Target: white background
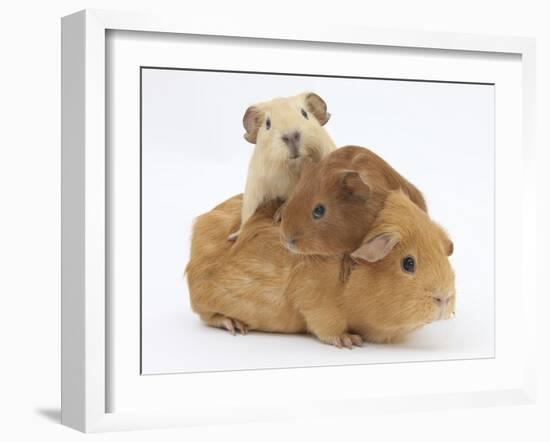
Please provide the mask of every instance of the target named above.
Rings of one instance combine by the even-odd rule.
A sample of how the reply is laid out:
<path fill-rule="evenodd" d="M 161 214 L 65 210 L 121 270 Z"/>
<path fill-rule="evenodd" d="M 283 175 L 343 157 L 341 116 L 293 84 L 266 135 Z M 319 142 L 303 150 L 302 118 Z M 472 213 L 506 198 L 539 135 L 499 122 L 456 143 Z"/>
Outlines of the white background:
<path fill-rule="evenodd" d="M 494 355 L 493 253 L 494 217 L 494 86 L 484 85 L 413 82 L 369 79 L 350 79 L 146 69 L 142 71 L 143 105 L 143 243 L 143 305 L 143 373 L 151 374 L 172 372 L 329 365 L 490 357 Z M 325 99 L 332 117 L 326 127 L 338 146 L 354 143 L 372 148 L 425 193 L 432 218 L 447 228 L 456 246 L 452 260 L 457 276 L 457 315 L 455 319 L 427 326 L 404 343 L 395 345 L 369 345 L 348 353 L 321 344 L 310 337 L 252 333 L 245 338 L 231 336 L 226 332 L 206 327 L 190 310 L 187 286 L 181 276 L 189 255 L 191 220 L 243 189 L 252 145 L 243 140 L 242 115 L 248 105 L 276 96 L 293 95 L 304 90 L 314 90 Z"/>
<path fill-rule="evenodd" d="M 85 7 L 149 10 L 153 8 L 149 1 L 106 0 L 52 2 L 24 1 L 3 5 L 0 17 L 3 64 L 0 74 L 0 114 L 2 118 L 0 175 L 2 212 L 0 219 L 0 290 L 3 302 L 0 324 L 3 362 L 0 380 L 2 423 L 0 433 L 5 440 L 53 439 L 58 440 L 84 440 L 84 436 L 59 425 L 59 339 L 60 335 L 59 224 L 60 135 L 59 124 L 60 46 L 59 17 Z M 543 0 L 505 3 L 491 0 L 482 3 L 471 0 L 452 3 L 427 0 L 359 3 L 343 0 L 325 9 L 317 9 L 318 2 L 279 1 L 276 6 L 243 1 L 227 2 L 206 0 L 193 6 L 195 12 L 205 15 L 245 15 L 257 20 L 265 20 L 267 12 L 271 20 L 310 20 L 313 8 L 318 25 L 333 22 L 356 24 L 379 27 L 536 36 L 538 40 L 538 119 L 539 147 L 546 147 L 539 160 L 539 189 L 548 189 L 548 147 L 550 140 L 546 122 L 550 120 L 550 86 L 544 79 L 550 77 L 550 32 Z M 267 441 L 304 437 L 328 440 L 357 437 L 385 440 L 411 439 L 458 441 L 473 437 L 503 440 L 546 440 L 550 437 L 546 419 L 550 411 L 550 386 L 547 375 L 541 378 L 539 404 L 535 406 L 372 416 L 361 420 L 339 419 L 324 421 L 277 423 L 148 432 L 97 435 L 93 440 L 245 440 L 262 438 Z M 540 374 L 550 373 L 547 343 L 542 338 L 550 334 L 549 324 L 544 320 L 549 307 L 548 298 L 540 296 L 539 323 Z M 188 3 L 157 0 L 154 10 L 168 9 L 180 14 L 190 14 Z M 546 269 L 544 247 L 539 247 L 539 275 Z M 548 281 L 539 281 L 539 294 L 549 293 Z M 548 233 L 539 229 L 540 243 L 548 244 Z M 549 225 L 548 213 L 544 211 L 538 225 Z"/>
<path fill-rule="evenodd" d="M 389 395 L 410 395 L 444 391 L 448 388 L 455 392 L 513 388 L 521 382 L 523 353 L 534 352 L 533 346 L 521 345 L 522 336 L 529 336 L 529 327 L 524 331 L 510 327 L 527 298 L 514 302 L 514 293 L 521 293 L 520 279 L 499 266 L 498 283 L 498 311 L 496 351 L 499 358 L 424 363 L 378 364 L 282 370 L 241 370 L 177 376 L 140 376 L 136 374 L 140 356 L 139 341 L 134 333 L 140 327 L 139 278 L 139 192 L 135 190 L 139 183 L 139 65 L 199 66 L 207 68 L 223 66 L 230 69 L 258 69 L 262 71 L 314 71 L 329 74 L 353 74 L 365 76 L 457 79 L 496 81 L 499 91 L 495 135 L 499 141 L 496 206 L 499 222 L 495 224 L 496 237 L 511 256 L 520 256 L 520 244 L 517 237 L 506 239 L 507 233 L 518 231 L 521 217 L 507 216 L 515 210 L 508 201 L 520 201 L 521 187 L 505 177 L 512 176 L 521 160 L 521 131 L 503 126 L 514 120 L 514 115 L 521 103 L 521 95 L 506 87 L 521 79 L 520 66 L 508 57 L 498 57 L 498 64 L 475 53 L 449 55 L 432 51 L 404 55 L 400 49 L 388 52 L 377 49 L 350 47 L 343 51 L 330 44 L 321 51 L 307 44 L 292 44 L 292 58 L 272 44 L 254 45 L 254 51 L 247 52 L 239 40 L 229 45 L 209 39 L 208 46 L 181 39 L 176 47 L 166 42 L 174 40 L 151 36 L 135 40 L 132 34 L 121 33 L 108 46 L 113 55 L 111 95 L 111 182 L 112 186 L 111 257 L 111 305 L 113 314 L 110 337 L 113 356 L 109 371 L 112 387 L 109 392 L 109 409 L 115 412 L 145 410 L 162 407 L 162 411 L 177 410 L 188 416 L 201 413 L 225 415 L 235 411 L 203 393 L 217 391 L 225 404 L 251 404 L 240 413 L 248 421 L 265 405 L 270 409 L 278 404 L 288 413 L 289 403 L 298 404 L 315 400 L 340 400 L 343 394 L 373 398 Z M 443 386 L 449 379 L 453 379 L 451 386 Z M 307 406 L 304 412 L 318 409 Z"/>

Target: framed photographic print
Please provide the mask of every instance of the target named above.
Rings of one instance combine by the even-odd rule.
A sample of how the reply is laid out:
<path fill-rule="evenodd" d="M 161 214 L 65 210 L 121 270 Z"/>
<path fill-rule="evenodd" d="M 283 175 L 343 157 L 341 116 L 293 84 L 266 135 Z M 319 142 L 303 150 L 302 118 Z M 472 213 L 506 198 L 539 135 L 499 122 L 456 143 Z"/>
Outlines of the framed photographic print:
<path fill-rule="evenodd" d="M 536 280 L 531 261 L 535 247 L 534 176 L 534 43 L 531 39 L 342 28 L 255 27 L 252 23 L 221 23 L 118 12 L 87 10 L 62 18 L 62 422 L 85 432 L 365 413 L 375 409 L 388 411 L 533 402 L 535 387 L 533 355 Z"/>

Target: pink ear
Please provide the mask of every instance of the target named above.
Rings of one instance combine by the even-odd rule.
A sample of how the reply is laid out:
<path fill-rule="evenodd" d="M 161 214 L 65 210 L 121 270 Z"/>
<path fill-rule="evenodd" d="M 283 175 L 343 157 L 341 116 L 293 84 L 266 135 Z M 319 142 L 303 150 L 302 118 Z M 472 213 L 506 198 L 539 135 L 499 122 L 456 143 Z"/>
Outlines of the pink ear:
<path fill-rule="evenodd" d="M 331 116 L 329 112 L 327 112 L 327 106 L 324 100 L 318 95 L 312 92 L 308 93 L 305 93 L 305 101 L 306 107 L 315 117 L 321 125 L 325 125 L 327 123 Z"/>
<path fill-rule="evenodd" d="M 351 255 L 352 257 L 362 259 L 368 262 L 375 262 L 383 259 L 389 254 L 395 245 L 399 242 L 401 238 L 399 234 L 394 232 L 387 232 L 378 235 L 365 242 L 356 250 Z"/>
<path fill-rule="evenodd" d="M 246 111 L 243 117 L 243 125 L 246 131 L 244 138 L 251 143 L 255 145 L 258 131 L 262 123 L 263 115 L 262 111 L 255 106 L 250 106 Z"/>
<path fill-rule="evenodd" d="M 354 171 L 347 171 L 343 173 L 341 180 L 341 184 L 342 188 L 346 194 L 355 196 L 365 200 L 369 199 L 370 193 L 370 187 L 364 180 L 358 172 Z"/>

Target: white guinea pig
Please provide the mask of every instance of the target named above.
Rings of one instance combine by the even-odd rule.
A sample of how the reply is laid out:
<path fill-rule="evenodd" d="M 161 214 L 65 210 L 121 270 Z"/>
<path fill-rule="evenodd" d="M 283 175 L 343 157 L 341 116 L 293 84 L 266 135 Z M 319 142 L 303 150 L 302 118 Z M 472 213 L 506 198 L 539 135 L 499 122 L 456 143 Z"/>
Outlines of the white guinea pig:
<path fill-rule="evenodd" d="M 327 105 L 321 97 L 311 91 L 294 96 L 277 98 L 250 106 L 246 111 L 243 118 L 243 124 L 246 131 L 244 138 L 255 146 L 249 166 L 244 195 L 240 228 L 227 237 L 230 241 L 237 239 L 242 227 L 262 203 L 275 199 L 286 200 L 299 178 L 303 158 L 308 157 L 318 161 L 337 148 L 324 127 L 331 115 L 327 112 Z"/>

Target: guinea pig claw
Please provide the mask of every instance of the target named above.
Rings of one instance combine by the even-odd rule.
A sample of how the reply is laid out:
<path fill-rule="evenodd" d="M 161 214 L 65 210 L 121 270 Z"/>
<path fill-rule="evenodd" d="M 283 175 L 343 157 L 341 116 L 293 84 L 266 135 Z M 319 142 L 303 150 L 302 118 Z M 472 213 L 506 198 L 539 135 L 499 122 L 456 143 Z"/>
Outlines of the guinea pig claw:
<path fill-rule="evenodd" d="M 245 324 L 240 321 L 233 319 L 229 318 L 225 318 L 222 322 L 223 327 L 227 329 L 231 334 L 235 336 L 237 332 L 237 331 L 242 335 L 246 335 L 248 332 L 248 328 Z"/>
<path fill-rule="evenodd" d="M 228 318 L 226 318 L 222 321 L 222 325 L 233 335 L 237 334 L 236 333 L 235 327 L 232 319 Z"/>
<path fill-rule="evenodd" d="M 363 340 L 360 335 L 350 334 L 350 338 L 355 346 L 362 347 L 363 345 Z"/>
<path fill-rule="evenodd" d="M 354 345 L 360 347 L 364 344 L 361 336 L 353 334 L 344 334 L 340 336 L 333 336 L 322 340 L 327 343 L 335 346 L 338 348 L 343 348 L 352 349 Z"/>
<path fill-rule="evenodd" d="M 343 346 L 349 349 L 350 349 L 353 347 L 353 343 L 350 337 L 349 337 L 345 335 L 341 338 L 342 340 L 342 342 Z"/>
<path fill-rule="evenodd" d="M 248 327 L 243 323 L 239 321 L 235 320 L 233 320 L 235 327 L 241 334 L 242 335 L 246 335 L 248 332 Z"/>
<path fill-rule="evenodd" d="M 282 216 L 282 207 L 284 206 L 280 205 L 276 211 L 273 216 L 273 222 L 276 224 L 281 222 Z"/>

